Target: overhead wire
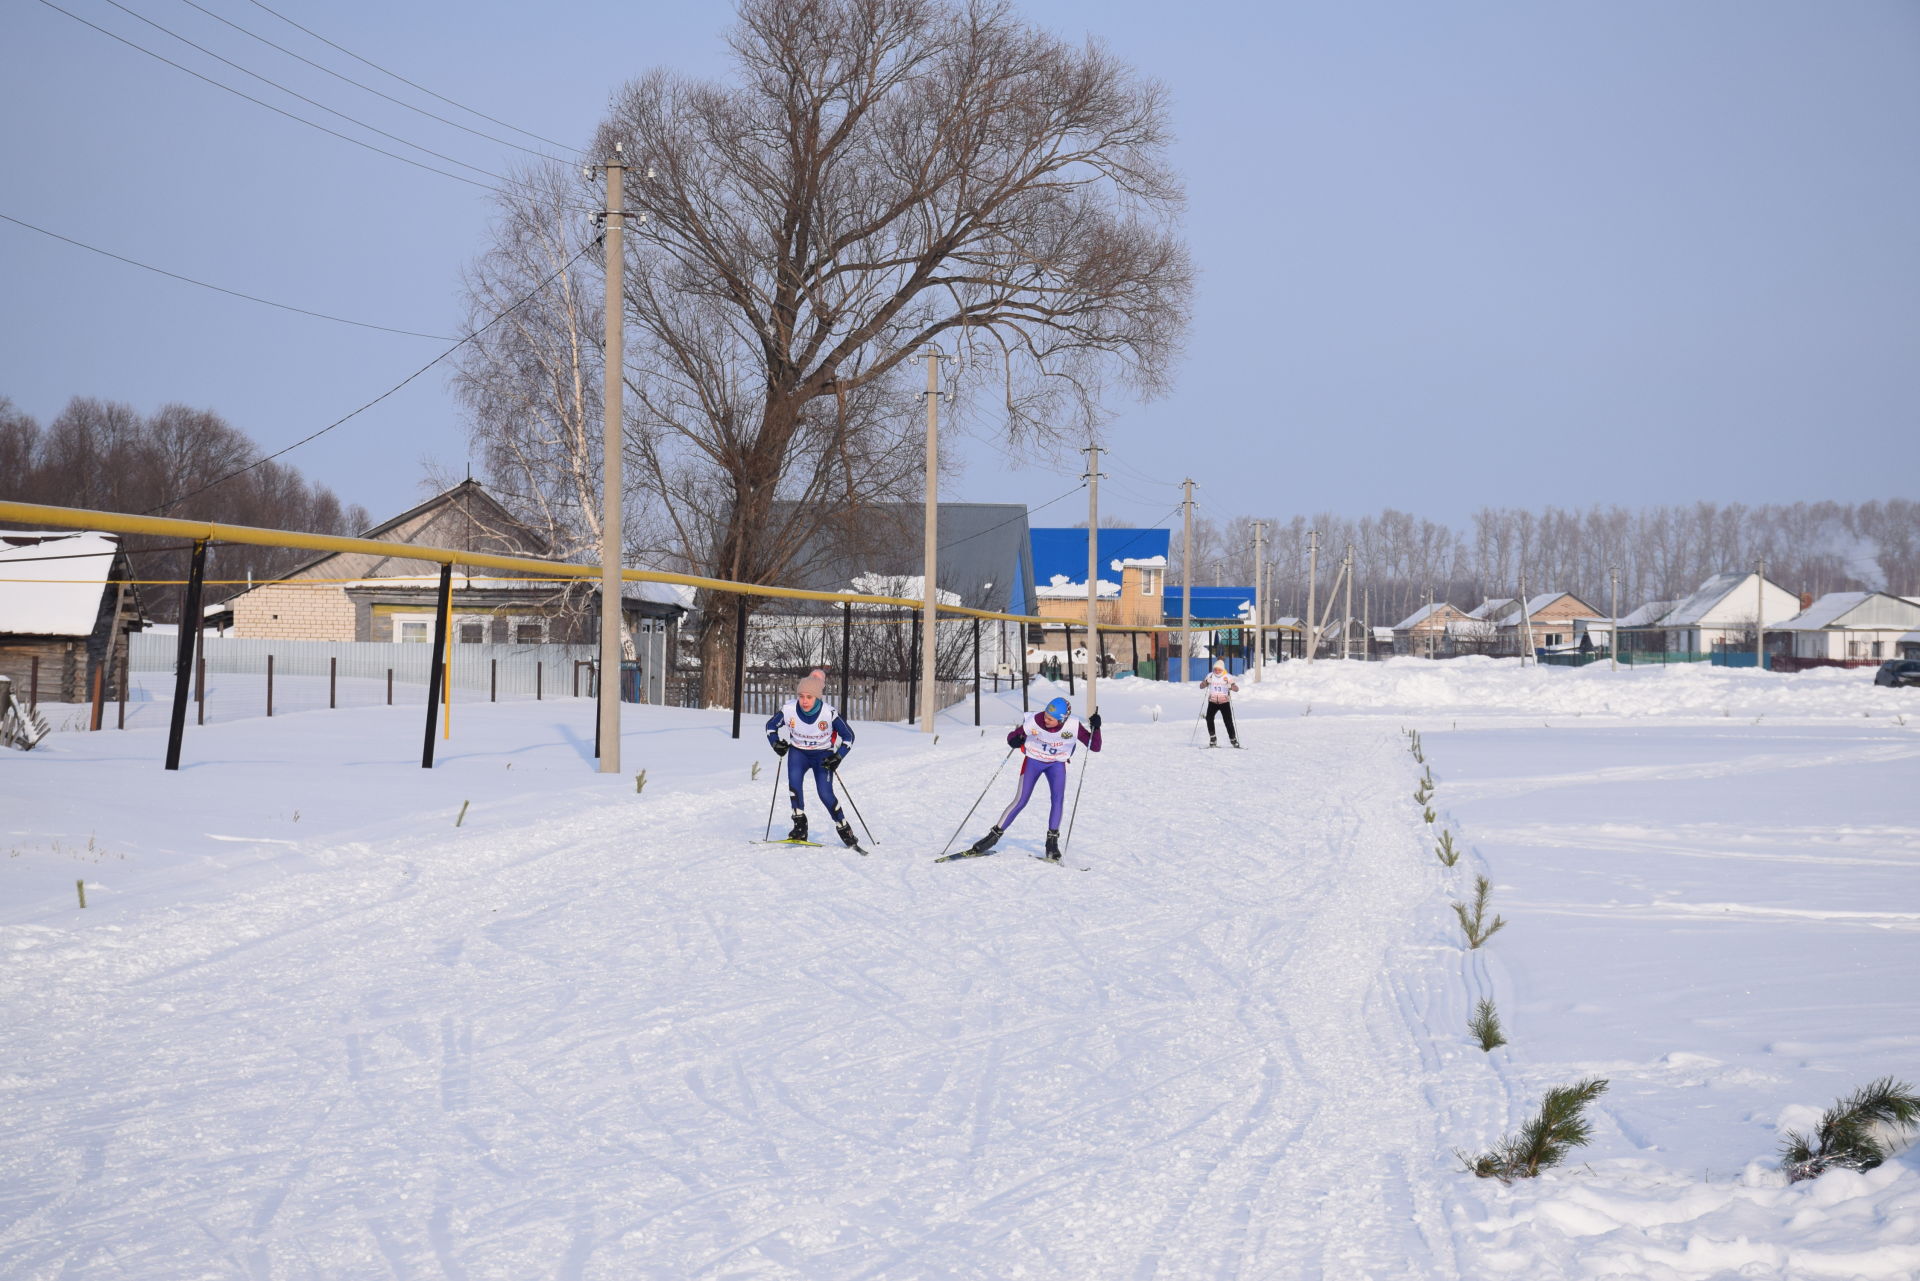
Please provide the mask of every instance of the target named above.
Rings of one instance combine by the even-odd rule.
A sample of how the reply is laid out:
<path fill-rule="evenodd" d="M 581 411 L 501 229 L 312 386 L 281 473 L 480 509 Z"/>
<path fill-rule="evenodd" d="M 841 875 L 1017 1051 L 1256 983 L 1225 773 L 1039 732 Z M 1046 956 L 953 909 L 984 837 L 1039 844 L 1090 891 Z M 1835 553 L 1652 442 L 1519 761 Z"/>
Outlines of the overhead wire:
<path fill-rule="evenodd" d="M 144 270 L 227 295 L 275 308 L 338 323 L 400 335 L 440 341 L 453 341 L 450 336 L 413 331 L 340 317 L 278 302 L 224 287 L 141 262 L 61 234 L 0 211 L 0 219 L 60 241 Z"/>
<path fill-rule="evenodd" d="M 184 4 L 245 35 L 324 73 L 394 104 L 473 135 L 545 159 L 567 164 L 572 162 L 460 123 L 372 87 L 282 45 L 192 0 L 180 0 Z"/>
<path fill-rule="evenodd" d="M 427 88 L 342 46 L 280 13 L 258 0 L 248 0 L 256 7 L 339 52 L 419 91 L 477 117 L 577 155 L 586 155 L 579 148 L 546 137 L 486 114 Z"/>
<path fill-rule="evenodd" d="M 196 488 L 140 513 L 148 516 L 164 511 L 217 486 L 266 464 L 324 435 L 385 400 L 462 348 L 482 335 L 545 290 L 547 286 L 568 270 L 600 242 L 596 239 L 585 244 L 572 256 L 520 298 L 385 391 L 329 424 L 292 443 Z"/>
<path fill-rule="evenodd" d="M 109 5 L 209 57 L 301 101 L 380 136 L 439 159 L 505 183 L 514 183 L 512 179 L 387 131 L 290 88 L 271 78 L 207 48 L 115 0 L 103 0 Z"/>
<path fill-rule="evenodd" d="M 355 145 L 424 170 L 485 190 L 496 190 L 493 186 L 399 154 L 310 120 L 198 72 L 67 10 L 51 0 L 37 0 L 42 4 L 112 39 L 206 83 L 309 127 Z"/>

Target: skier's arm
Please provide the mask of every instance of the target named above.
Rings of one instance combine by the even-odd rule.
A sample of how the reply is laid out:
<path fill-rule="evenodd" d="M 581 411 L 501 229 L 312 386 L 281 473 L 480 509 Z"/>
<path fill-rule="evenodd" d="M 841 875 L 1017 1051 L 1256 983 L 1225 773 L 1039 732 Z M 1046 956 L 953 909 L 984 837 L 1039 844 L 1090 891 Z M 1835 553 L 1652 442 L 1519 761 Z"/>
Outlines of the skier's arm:
<path fill-rule="evenodd" d="M 770 747 L 779 755 L 784 755 L 784 745 L 780 739 L 779 734 L 782 724 L 781 711 L 777 710 L 767 721 L 765 727 Z"/>
<path fill-rule="evenodd" d="M 1100 726 L 1100 714 L 1096 711 L 1089 719 L 1088 723 L 1081 724 L 1078 728 L 1078 737 L 1081 742 L 1086 744 L 1091 752 L 1097 752 L 1101 750 L 1102 742 Z"/>
<path fill-rule="evenodd" d="M 1016 725 L 1009 733 L 1006 740 L 1010 748 L 1016 749 L 1023 746 L 1026 738 L 1023 726 Z"/>
<path fill-rule="evenodd" d="M 840 741 L 841 745 L 838 750 L 838 754 L 843 757 L 849 753 L 855 738 L 854 733 L 842 714 L 836 713 L 831 728 Z"/>

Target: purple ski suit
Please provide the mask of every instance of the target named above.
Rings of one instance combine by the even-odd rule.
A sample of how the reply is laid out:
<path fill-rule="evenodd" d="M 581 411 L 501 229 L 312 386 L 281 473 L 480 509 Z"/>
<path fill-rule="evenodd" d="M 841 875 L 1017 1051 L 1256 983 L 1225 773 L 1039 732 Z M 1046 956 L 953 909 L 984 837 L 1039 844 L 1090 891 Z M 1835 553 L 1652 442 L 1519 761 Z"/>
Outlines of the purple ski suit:
<path fill-rule="evenodd" d="M 1076 743 L 1085 743 L 1093 753 L 1101 750 L 1100 730 L 1090 730 L 1075 717 L 1069 717 L 1056 728 L 1048 728 L 1033 713 L 1007 735 L 1008 746 L 1023 749 L 1024 757 L 1019 777 L 1017 796 L 995 825 L 1004 831 L 1026 805 L 1041 778 L 1047 778 L 1050 795 L 1049 830 L 1056 830 L 1060 827 L 1064 804 L 1066 766 L 1074 752 Z"/>

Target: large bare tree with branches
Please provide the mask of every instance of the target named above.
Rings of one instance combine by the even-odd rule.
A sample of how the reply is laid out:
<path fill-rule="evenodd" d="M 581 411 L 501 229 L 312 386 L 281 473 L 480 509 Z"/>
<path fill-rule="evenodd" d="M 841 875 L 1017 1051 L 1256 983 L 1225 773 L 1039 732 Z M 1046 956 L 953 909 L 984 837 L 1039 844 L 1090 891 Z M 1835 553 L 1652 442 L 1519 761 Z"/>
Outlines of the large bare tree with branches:
<path fill-rule="evenodd" d="M 816 513 L 919 491 L 917 355 L 935 343 L 962 357 L 968 387 L 986 389 L 1010 446 L 1083 438 L 1099 422 L 1103 392 L 1115 381 L 1147 396 L 1163 390 L 1185 329 L 1193 271 L 1174 225 L 1184 194 L 1168 165 L 1165 94 L 1095 44 L 1073 45 L 1021 21 L 1006 4 L 960 0 L 744 0 L 728 41 L 737 75 L 721 84 L 656 71 L 620 89 L 595 145 L 603 158 L 620 142 L 635 172 L 628 208 L 644 217 L 623 282 L 632 342 L 627 353 L 629 475 L 650 521 L 640 540 L 655 555 L 740 582 L 775 583 L 790 573 Z M 512 358 L 533 357 L 518 373 L 478 350 L 464 372 L 469 398 L 490 415 L 531 413 L 567 452 L 591 406 L 572 369 L 592 326 L 567 303 L 516 336 Z M 732 600 L 708 600 L 699 640 L 711 698 L 721 692 L 730 655 Z M 559 253 L 510 216 L 505 239 L 520 262 L 474 273 L 489 295 Z"/>

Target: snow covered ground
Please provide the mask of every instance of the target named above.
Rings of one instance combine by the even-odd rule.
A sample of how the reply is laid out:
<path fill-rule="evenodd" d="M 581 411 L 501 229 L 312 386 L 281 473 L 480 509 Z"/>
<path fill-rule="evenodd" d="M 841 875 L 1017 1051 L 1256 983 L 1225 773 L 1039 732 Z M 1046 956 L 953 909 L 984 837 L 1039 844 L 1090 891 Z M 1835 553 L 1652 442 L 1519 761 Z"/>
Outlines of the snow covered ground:
<path fill-rule="evenodd" d="M 186 769 L 162 773 L 163 728 L 59 733 L 31 754 L 0 754 L 0 1124 L 0 1277 L 1908 1277 L 1920 1271 L 1920 1165 L 1911 1157 L 1789 1188 L 1770 1165 L 1777 1134 L 1873 1076 L 1919 1077 L 1920 691 L 1874 689 L 1868 673 L 1521 669 L 1509 661 L 1286 664 L 1240 700 L 1244 753 L 1192 748 L 1196 695 L 1145 681 L 1103 685 L 1109 747 L 1090 764 L 1066 870 L 1034 863 L 1044 812 L 1029 808 L 996 858 L 930 865 L 1006 752 L 956 707 L 936 744 L 897 726 L 865 726 L 845 777 L 877 840 L 871 856 L 757 845 L 773 786 L 757 727 L 730 741 L 724 713 L 627 708 L 623 777 L 591 773 L 591 706 L 582 700 L 460 705 L 436 771 L 420 771 L 418 707 L 362 706 L 188 727 Z M 1453 1152 L 1488 1145 L 1553 1085 L 1605 1075 L 1594 1142 L 1571 1167 L 1510 1188 L 1464 1175 Z M 1469 851 L 1453 870 L 1434 860 L 1402 728 L 1422 731 L 1441 818 Z M 1448 907 L 1484 871 L 1507 927 L 1471 954 Z M 1484 1055 L 1464 1030 L 1477 998 L 1496 1000 L 1512 1045 Z M 1009 768 L 967 830 L 976 835 L 1011 785 Z"/>

